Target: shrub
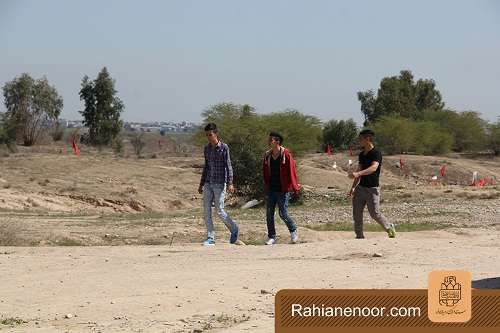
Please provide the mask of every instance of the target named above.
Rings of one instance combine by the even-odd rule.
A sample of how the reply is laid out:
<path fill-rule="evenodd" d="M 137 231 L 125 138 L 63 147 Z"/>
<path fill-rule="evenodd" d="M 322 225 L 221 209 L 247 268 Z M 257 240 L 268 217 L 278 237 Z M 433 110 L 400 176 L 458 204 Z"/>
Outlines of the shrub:
<path fill-rule="evenodd" d="M 323 132 L 323 143 L 325 147 L 330 144 L 334 146 L 333 147 L 341 149 L 345 149 L 349 147 L 349 145 L 355 144 L 358 134 L 358 130 L 356 122 L 352 119 L 347 120 L 331 120 L 324 125 Z"/>
<path fill-rule="evenodd" d="M 120 156 L 123 155 L 124 149 L 123 137 L 120 135 L 119 135 L 112 139 L 112 148 L 115 154 Z"/>
<path fill-rule="evenodd" d="M 376 142 L 387 154 L 397 154 L 410 151 L 414 142 L 416 135 L 416 129 L 414 123 L 408 119 L 397 116 L 395 117 L 390 117 L 386 116 L 380 118 L 372 127 L 376 134 Z"/>
<path fill-rule="evenodd" d="M 453 136 L 447 130 L 443 128 L 437 123 L 430 121 L 420 121 L 416 122 L 405 118 L 397 117 L 383 117 L 374 124 L 373 128 L 376 134 L 376 142 L 387 154 L 396 154 L 408 152 L 413 152 L 419 154 L 443 154 L 448 152 L 452 149 L 454 141 Z"/>
<path fill-rule="evenodd" d="M 284 137 L 284 145 L 297 157 L 310 150 L 317 149 L 321 138 L 321 124 L 318 118 L 305 115 L 296 110 L 290 109 L 265 115 L 258 115 L 250 105 L 239 105 L 231 103 L 222 103 L 210 107 L 203 112 L 204 123 L 213 122 L 218 125 L 220 139 L 229 146 L 234 174 L 234 183 L 240 194 L 252 197 L 258 197 L 263 195 L 262 160 L 264 152 L 268 149 L 267 142 L 269 131 L 279 131 Z M 201 145 L 206 145 L 206 140 L 204 131 L 202 126 L 195 135 L 197 142 Z"/>
<path fill-rule="evenodd" d="M 54 142 L 61 141 L 64 135 L 64 126 L 59 122 L 57 122 L 53 129 L 51 133 L 52 138 Z"/>
<path fill-rule="evenodd" d="M 134 132 L 132 135 L 131 139 L 130 141 L 134 149 L 134 151 L 138 158 L 139 157 L 140 157 L 143 150 L 146 144 L 146 142 L 144 140 L 144 133 L 140 132 Z"/>

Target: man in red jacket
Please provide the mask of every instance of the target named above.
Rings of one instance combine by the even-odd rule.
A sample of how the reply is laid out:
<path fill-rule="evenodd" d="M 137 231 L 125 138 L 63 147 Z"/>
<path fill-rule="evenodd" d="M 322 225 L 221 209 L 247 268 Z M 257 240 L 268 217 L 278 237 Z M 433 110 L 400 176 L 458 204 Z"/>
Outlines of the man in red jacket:
<path fill-rule="evenodd" d="M 265 245 L 272 245 L 276 243 L 276 234 L 274 217 L 276 204 L 278 205 L 280 218 L 286 223 L 291 235 L 291 243 L 298 243 L 298 236 L 296 224 L 288 214 L 288 205 L 291 193 L 298 193 L 299 189 L 293 157 L 288 150 L 282 146 L 283 138 L 279 133 L 271 132 L 269 135 L 269 145 L 271 149 L 265 153 L 263 161 L 263 173 L 265 186 L 265 190 L 267 195 L 267 209 L 266 213 L 267 217 L 268 240 Z"/>

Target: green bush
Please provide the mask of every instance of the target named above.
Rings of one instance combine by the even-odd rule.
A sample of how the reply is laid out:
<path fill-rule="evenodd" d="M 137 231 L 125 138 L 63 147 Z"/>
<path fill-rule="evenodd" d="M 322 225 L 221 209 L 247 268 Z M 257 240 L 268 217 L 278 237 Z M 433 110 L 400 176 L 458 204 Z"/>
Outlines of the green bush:
<path fill-rule="evenodd" d="M 59 122 L 57 122 L 53 129 L 51 133 L 52 138 L 54 142 L 61 141 L 64 135 L 64 126 Z"/>
<path fill-rule="evenodd" d="M 301 114 L 296 110 L 289 110 L 263 115 L 257 114 L 254 108 L 248 105 L 241 105 L 230 103 L 221 103 L 210 107 L 202 113 L 204 123 L 213 122 L 218 126 L 220 139 L 229 146 L 234 174 L 234 182 L 239 194 L 251 197 L 260 197 L 263 193 L 262 160 L 264 152 L 268 149 L 267 140 L 270 131 L 279 131 L 284 137 L 284 144 L 292 153 L 296 157 L 308 151 L 317 149 L 321 135 L 321 124 L 318 118 Z M 207 144 L 203 126 L 195 134 L 196 142 L 201 146 Z"/>
<path fill-rule="evenodd" d="M 340 149 L 347 149 L 351 145 L 355 144 L 358 134 L 358 130 L 356 122 L 352 119 L 347 120 L 331 120 L 326 123 L 323 129 L 323 143 L 325 147 L 330 144 L 334 147 Z"/>
<path fill-rule="evenodd" d="M 453 150 L 458 152 L 467 151 L 477 151 L 486 148 L 487 138 L 486 133 L 487 123 L 482 119 L 480 117 L 478 113 L 470 111 L 462 112 L 458 112 L 451 110 L 426 110 L 423 116 L 424 120 L 435 122 L 442 128 L 452 135 L 454 141 Z"/>
<path fill-rule="evenodd" d="M 500 121 L 499 121 L 495 124 L 490 125 L 489 129 L 488 138 L 488 144 L 490 148 L 494 153 L 496 156 L 500 155 Z"/>
<path fill-rule="evenodd" d="M 416 127 L 414 123 L 408 119 L 397 116 L 395 117 L 386 116 L 380 118 L 372 127 L 376 134 L 376 142 L 387 154 L 397 154 L 410 151 L 412 149 L 416 135 Z"/>
<path fill-rule="evenodd" d="M 420 154 L 427 154 L 427 155 L 448 153 L 452 149 L 454 141 L 453 136 L 445 129 L 435 122 L 429 121 L 412 121 L 408 119 L 400 117 L 382 117 L 374 124 L 373 128 L 376 134 L 376 142 L 386 153 L 391 154 L 407 153 L 410 152 Z"/>
<path fill-rule="evenodd" d="M 416 130 L 415 134 L 414 149 L 416 153 L 428 155 L 443 154 L 450 152 L 453 146 L 454 141 L 452 135 L 445 130 L 436 123 L 426 121 L 415 123 Z"/>

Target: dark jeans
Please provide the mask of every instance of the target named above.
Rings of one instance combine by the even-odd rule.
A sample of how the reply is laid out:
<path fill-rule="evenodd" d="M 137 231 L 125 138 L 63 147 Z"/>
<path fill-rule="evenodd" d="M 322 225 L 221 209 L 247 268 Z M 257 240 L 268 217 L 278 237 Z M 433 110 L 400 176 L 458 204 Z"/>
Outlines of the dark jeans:
<path fill-rule="evenodd" d="M 268 238 L 276 238 L 275 222 L 274 218 L 276 205 L 278 205 L 279 213 L 280 218 L 284 221 L 288 228 L 289 232 L 294 232 L 297 228 L 295 223 L 292 218 L 288 214 L 288 206 L 290 197 L 290 193 L 276 192 L 271 192 L 271 191 L 267 193 L 267 218 Z"/>

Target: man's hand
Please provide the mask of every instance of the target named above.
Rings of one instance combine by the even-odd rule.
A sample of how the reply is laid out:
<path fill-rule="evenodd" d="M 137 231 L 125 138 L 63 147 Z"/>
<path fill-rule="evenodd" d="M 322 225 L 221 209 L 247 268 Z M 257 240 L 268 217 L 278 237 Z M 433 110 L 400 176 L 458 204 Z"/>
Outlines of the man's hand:
<path fill-rule="evenodd" d="M 230 193 L 234 193 L 236 191 L 234 186 L 235 185 L 231 184 L 228 186 L 228 190 Z"/>
<path fill-rule="evenodd" d="M 349 171 L 348 173 L 348 177 L 351 179 L 355 179 L 360 177 L 360 176 L 359 172 L 355 172 Z"/>
<path fill-rule="evenodd" d="M 203 187 L 201 184 L 198 189 L 198 193 L 201 194 L 203 194 Z"/>
<path fill-rule="evenodd" d="M 352 197 L 354 193 L 355 188 L 354 187 L 352 188 L 351 189 L 348 193 L 347 195 L 348 197 Z"/>

